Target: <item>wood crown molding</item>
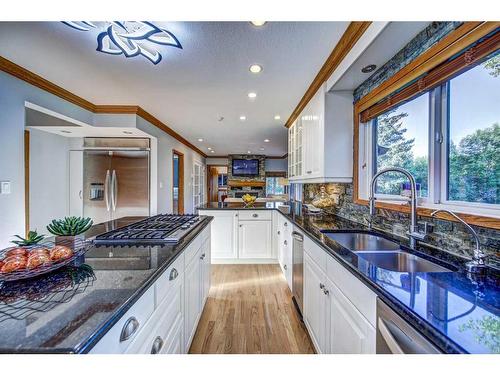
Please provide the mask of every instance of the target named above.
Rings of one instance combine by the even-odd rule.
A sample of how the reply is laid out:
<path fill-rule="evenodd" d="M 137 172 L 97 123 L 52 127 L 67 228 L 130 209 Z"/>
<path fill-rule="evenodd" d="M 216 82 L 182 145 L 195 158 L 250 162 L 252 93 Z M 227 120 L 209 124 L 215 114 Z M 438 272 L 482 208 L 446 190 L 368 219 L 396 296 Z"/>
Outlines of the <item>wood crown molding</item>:
<path fill-rule="evenodd" d="M 330 76 L 343 60 L 348 53 L 356 43 L 370 25 L 373 22 L 357 22 L 351 22 L 331 53 L 321 68 L 298 104 L 290 116 L 285 124 L 285 127 L 289 128 L 298 117 L 305 107 L 321 86 Z"/>
<path fill-rule="evenodd" d="M 235 187 L 243 187 L 247 186 L 254 187 L 264 187 L 265 185 L 265 181 L 253 181 L 233 180 L 229 180 L 228 182 L 228 186 Z"/>
<path fill-rule="evenodd" d="M 93 113 L 102 114 L 134 114 L 141 117 L 180 142 L 206 158 L 207 155 L 167 125 L 139 106 L 131 105 L 96 105 L 73 93 L 59 86 L 15 63 L 1 56 L 0 57 L 0 70 L 41 89 Z"/>

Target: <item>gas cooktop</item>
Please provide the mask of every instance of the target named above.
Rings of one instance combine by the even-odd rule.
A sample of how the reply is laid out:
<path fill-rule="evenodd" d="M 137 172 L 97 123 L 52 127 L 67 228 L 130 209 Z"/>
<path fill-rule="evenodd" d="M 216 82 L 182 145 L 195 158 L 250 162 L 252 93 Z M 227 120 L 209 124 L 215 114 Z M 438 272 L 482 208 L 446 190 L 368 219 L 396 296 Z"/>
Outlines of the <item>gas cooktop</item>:
<path fill-rule="evenodd" d="M 200 224 L 200 217 L 197 215 L 178 215 L 164 214 L 147 218 L 141 221 L 111 231 L 97 236 L 94 240 L 94 244 L 99 245 L 160 245 L 173 244 L 177 243 L 196 226 Z"/>

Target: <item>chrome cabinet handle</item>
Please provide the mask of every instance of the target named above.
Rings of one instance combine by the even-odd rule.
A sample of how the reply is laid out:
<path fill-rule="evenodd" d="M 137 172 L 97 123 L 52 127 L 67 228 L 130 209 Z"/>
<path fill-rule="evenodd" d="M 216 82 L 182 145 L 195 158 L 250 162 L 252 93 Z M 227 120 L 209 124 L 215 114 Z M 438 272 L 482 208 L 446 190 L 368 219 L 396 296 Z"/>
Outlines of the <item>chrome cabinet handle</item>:
<path fill-rule="evenodd" d="M 325 287 L 326 286 L 322 283 L 319 284 L 320 289 L 324 289 Z"/>
<path fill-rule="evenodd" d="M 325 288 L 324 290 L 323 288 L 323 291 L 325 295 L 329 295 L 329 291 Z"/>
<path fill-rule="evenodd" d="M 153 344 L 151 350 L 151 354 L 158 354 L 163 346 L 164 342 L 162 338 L 159 336 L 157 336 L 153 342 Z"/>
<path fill-rule="evenodd" d="M 280 235 L 280 231 L 278 229 L 277 234 Z"/>
<path fill-rule="evenodd" d="M 120 336 L 120 342 L 126 341 L 127 340 L 136 332 L 139 327 L 139 321 L 134 317 L 130 317 L 125 323 L 122 329 Z"/>
<path fill-rule="evenodd" d="M 206 256 L 206 254 L 204 253 L 200 256 L 200 260 L 203 260 Z"/>
<path fill-rule="evenodd" d="M 107 170 L 105 179 L 104 188 L 104 195 L 106 207 L 108 212 L 110 211 L 109 191 L 110 173 L 110 172 L 111 171 Z"/>
<path fill-rule="evenodd" d="M 178 276 L 179 273 L 178 272 L 176 269 L 177 268 L 173 268 L 170 272 L 169 279 L 169 281 L 175 280 Z"/>
<path fill-rule="evenodd" d="M 117 200 L 118 189 L 117 184 L 117 177 L 116 172 L 117 171 L 113 170 L 111 180 L 111 206 L 114 212 L 115 210 L 116 212 Z"/>
<path fill-rule="evenodd" d="M 284 222 L 284 223 L 285 228 L 288 224 L 287 222 Z"/>
<path fill-rule="evenodd" d="M 258 214 L 254 213 L 252 216 L 252 217 L 257 218 L 258 216 Z"/>
<path fill-rule="evenodd" d="M 287 240 L 284 240 L 284 245 L 287 246 Z"/>
<path fill-rule="evenodd" d="M 286 270 L 287 270 L 287 266 L 286 264 L 282 267 Z"/>
<path fill-rule="evenodd" d="M 312 171 L 308 171 L 305 173 L 310 174 L 312 173 Z"/>

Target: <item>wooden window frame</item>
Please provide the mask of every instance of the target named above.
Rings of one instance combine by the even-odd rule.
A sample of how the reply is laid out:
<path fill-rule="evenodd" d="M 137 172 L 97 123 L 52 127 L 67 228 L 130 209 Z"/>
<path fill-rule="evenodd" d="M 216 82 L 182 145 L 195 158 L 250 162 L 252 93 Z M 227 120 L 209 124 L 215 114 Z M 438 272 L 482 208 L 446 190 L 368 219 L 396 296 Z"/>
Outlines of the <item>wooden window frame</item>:
<path fill-rule="evenodd" d="M 440 85 L 458 75 L 475 66 L 477 62 L 497 50 L 500 43 L 500 22 L 466 22 L 459 27 L 407 65 L 386 81 L 381 84 L 354 104 L 353 141 L 353 203 L 368 206 L 368 200 L 359 198 L 359 152 L 360 126 L 391 108 L 401 104 L 422 93 Z M 456 212 L 457 215 L 470 224 L 488 228 L 500 229 L 500 219 L 476 214 Z M 410 206 L 378 201 L 376 207 L 410 214 Z M 422 216 L 430 216 L 434 208 L 419 207 L 418 214 Z M 439 218 L 456 221 L 452 216 L 445 214 L 438 214 Z"/>

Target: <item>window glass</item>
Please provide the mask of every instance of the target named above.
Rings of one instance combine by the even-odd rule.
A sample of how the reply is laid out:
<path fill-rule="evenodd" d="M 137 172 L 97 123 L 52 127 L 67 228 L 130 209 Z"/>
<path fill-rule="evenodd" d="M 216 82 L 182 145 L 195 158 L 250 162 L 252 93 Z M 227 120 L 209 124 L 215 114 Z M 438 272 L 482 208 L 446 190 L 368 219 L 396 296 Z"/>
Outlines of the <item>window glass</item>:
<path fill-rule="evenodd" d="M 400 167 L 406 169 L 414 176 L 417 183 L 418 195 L 424 197 L 428 196 L 429 134 L 429 94 L 425 93 L 400 106 L 394 108 L 379 116 L 375 120 L 375 139 L 374 162 L 375 172 L 388 167 Z M 376 193 L 400 195 L 403 185 L 409 181 L 402 175 L 398 173 L 388 173 L 378 177 Z"/>
<path fill-rule="evenodd" d="M 281 184 L 281 182 L 283 178 L 277 177 L 267 177 L 266 180 L 266 195 L 280 195 L 285 194 L 285 188 L 283 184 Z"/>
<path fill-rule="evenodd" d="M 500 53 L 483 63 L 451 80 L 449 86 L 448 158 L 448 179 L 447 194 L 448 200 L 494 204 L 500 204 L 500 57 Z"/>

